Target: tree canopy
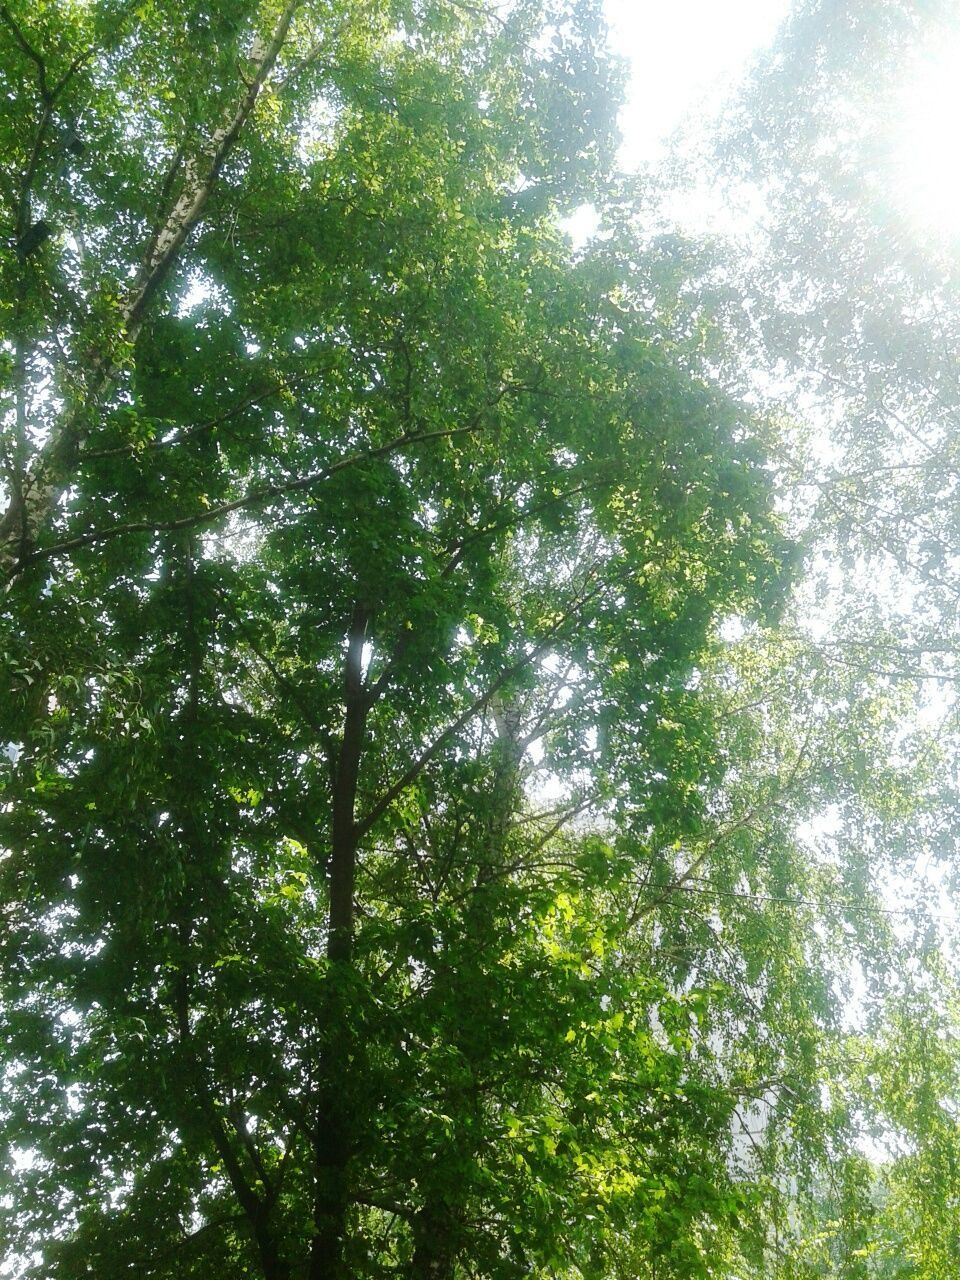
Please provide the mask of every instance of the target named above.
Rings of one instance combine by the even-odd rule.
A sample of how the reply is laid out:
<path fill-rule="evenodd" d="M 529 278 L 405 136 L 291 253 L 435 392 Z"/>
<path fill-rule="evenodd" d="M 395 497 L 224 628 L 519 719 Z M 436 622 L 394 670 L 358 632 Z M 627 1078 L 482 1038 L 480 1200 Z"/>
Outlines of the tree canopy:
<path fill-rule="evenodd" d="M 930 465 L 902 463 L 895 511 L 869 504 L 902 445 L 890 423 L 920 412 L 931 383 L 902 355 L 812 335 L 783 297 L 830 276 L 823 249 L 784 254 L 795 213 L 807 246 L 817 213 L 783 203 L 780 234 L 745 266 L 729 249 L 657 230 L 648 188 L 614 174 L 622 71 L 595 0 L 520 0 L 498 9 L 464 0 L 116 1 L 0 5 L 0 1019 L 5 1193 L 0 1206 L 12 1273 L 23 1277 L 263 1277 L 264 1280 L 950 1275 L 949 1183 L 930 1174 L 955 1158 L 950 964 L 932 939 L 900 982 L 889 980 L 904 943 L 881 890 L 923 847 L 952 848 L 951 738 L 930 730 L 921 696 L 934 637 L 952 635 L 945 586 L 900 636 L 883 591 L 842 604 L 828 645 L 808 625 L 815 572 L 894 546 L 908 580 L 953 563 L 917 502 L 950 504 Z M 842 386 L 850 450 L 828 478 L 800 456 L 801 409 L 757 394 L 751 368 L 791 363 Z M 789 93 L 771 72 L 740 111 L 771 114 L 770 147 L 794 127 Z M 884 1174 L 863 1150 L 869 1124 L 914 1136 L 916 1149 Z M 836 52 L 823 9 L 807 6 L 780 65 L 800 77 L 811 30 Z M 575 248 L 561 221 L 586 200 L 597 204 L 605 231 Z M 758 175 L 732 116 L 723 160 Z M 764 341 L 731 320 L 731 296 L 747 299 Z M 912 26 L 882 5 L 893 58 Z M 843 299 L 852 314 L 862 276 L 843 263 Z"/>

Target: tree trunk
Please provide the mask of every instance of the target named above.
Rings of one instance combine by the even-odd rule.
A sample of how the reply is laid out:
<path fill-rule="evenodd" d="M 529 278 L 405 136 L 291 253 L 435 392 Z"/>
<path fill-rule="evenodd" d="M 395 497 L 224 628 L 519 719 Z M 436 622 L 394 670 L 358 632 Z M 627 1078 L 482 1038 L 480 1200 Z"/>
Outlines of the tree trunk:
<path fill-rule="evenodd" d="M 357 782 L 371 697 L 364 686 L 363 655 L 370 613 L 358 603 L 354 608 L 348 637 L 344 685 L 345 711 L 343 734 L 335 770 L 329 872 L 329 906 L 327 951 L 330 964 L 326 1018 L 328 1036 L 320 1069 L 321 1076 L 317 1094 L 317 1123 L 314 1143 L 315 1157 L 314 1230 L 308 1280 L 347 1280 L 345 1249 L 349 1203 L 349 1165 L 353 1142 L 348 1083 L 358 1067 L 353 1047 L 352 1011 L 350 995 L 353 961 L 354 904 L 358 842 L 356 823 Z"/>
<path fill-rule="evenodd" d="M 460 1212 L 444 1199 L 437 1198 L 426 1202 L 413 1221 L 414 1252 L 408 1274 L 410 1280 L 453 1280 L 456 1259 L 462 1246 L 460 1223 Z"/>
<path fill-rule="evenodd" d="M 238 70 L 238 95 L 234 106 L 215 127 L 200 157 L 188 159 L 184 165 L 182 187 L 151 240 L 122 308 L 123 336 L 127 345 L 136 343 L 151 299 L 167 281 L 184 244 L 202 216 L 222 170 L 255 107 L 262 90 L 280 55 L 300 0 L 287 0 L 268 35 L 257 35 L 250 50 L 247 66 Z M 113 386 L 117 373 L 112 356 L 106 351 L 95 354 L 88 368 L 87 388 L 78 407 L 66 411 L 45 445 L 38 450 L 28 466 L 23 459 L 5 511 L 0 514 L 0 583 L 7 587 L 29 559 L 29 555 L 69 487 L 77 453 L 88 430 L 87 421 Z M 29 215 L 29 191 L 25 191 L 26 211 Z M 22 394 L 17 409 L 22 411 Z M 24 357 L 18 346 L 18 360 Z"/>

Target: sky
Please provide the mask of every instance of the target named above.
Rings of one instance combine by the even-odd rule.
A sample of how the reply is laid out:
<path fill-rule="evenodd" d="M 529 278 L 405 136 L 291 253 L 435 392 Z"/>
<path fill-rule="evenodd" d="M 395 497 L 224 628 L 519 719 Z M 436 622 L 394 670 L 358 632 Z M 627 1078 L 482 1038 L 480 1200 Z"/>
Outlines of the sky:
<path fill-rule="evenodd" d="M 791 0 L 604 0 L 612 47 L 629 60 L 630 72 L 628 99 L 620 120 L 623 138 L 619 162 L 629 172 L 662 159 L 670 136 L 703 108 L 710 115 L 748 69 L 753 57 L 770 44 L 791 7 Z M 960 168 L 943 164 L 943 156 L 955 150 L 956 121 L 960 112 L 960 37 L 946 43 L 934 40 L 910 75 L 906 75 L 893 114 L 896 125 L 891 140 L 893 165 L 886 178 L 902 195 L 901 203 L 921 236 L 960 237 Z M 701 205 L 695 192 L 686 192 L 684 209 L 670 212 L 686 230 L 729 232 L 724 211 Z M 588 237 L 597 220 L 585 208 L 568 226 L 576 241 Z"/>
<path fill-rule="evenodd" d="M 957 212 L 960 207 L 960 171 L 955 163 L 944 163 L 945 157 L 952 157 L 956 151 L 956 123 L 960 109 L 960 36 L 927 43 L 896 96 L 892 117 L 894 122 L 892 181 L 900 196 L 899 202 L 912 221 L 919 237 L 939 239 L 944 236 L 956 242 L 960 225 Z"/>
<path fill-rule="evenodd" d="M 624 141 L 620 159 L 629 170 L 657 159 L 667 138 L 702 101 L 714 99 L 725 83 L 735 82 L 755 54 L 771 41 L 790 6 L 789 0 L 605 0 L 612 47 L 628 58 L 631 68 L 628 102 L 620 118 Z"/>
<path fill-rule="evenodd" d="M 662 159 L 670 136 L 703 106 L 716 108 L 725 94 L 746 71 L 754 55 L 770 43 L 790 7 L 790 0 L 605 0 L 611 47 L 627 59 L 630 71 L 626 102 L 619 119 L 623 138 L 619 159 L 622 168 L 631 172 Z M 710 207 L 710 197 L 687 191 L 684 209 L 669 212 L 687 231 L 725 231 L 723 211 Z M 592 206 L 584 205 L 562 223 L 577 245 L 583 243 L 597 228 L 597 215 Z"/>
<path fill-rule="evenodd" d="M 654 164 L 664 156 L 670 136 L 703 106 L 711 115 L 748 69 L 755 55 L 771 43 L 791 7 L 791 0 L 605 0 L 611 46 L 630 61 L 628 97 L 620 119 L 623 142 L 619 161 L 627 171 Z M 901 188 L 921 232 L 960 235 L 960 168 L 943 165 L 943 156 L 956 150 L 956 122 L 960 113 L 960 39 L 944 47 L 931 47 L 912 75 L 906 76 L 897 100 L 893 181 Z M 686 188 L 683 207 L 670 212 L 688 231 L 728 230 L 725 211 L 716 207 L 716 196 Z M 914 875 L 928 886 L 942 919 L 956 920 L 956 908 L 936 867 L 918 865 Z M 586 239 L 596 227 L 596 213 L 586 205 L 566 222 L 575 241 Z M 864 990 L 862 975 L 851 973 L 851 1010 L 856 1013 Z M 893 883 L 887 889 L 888 908 L 894 915 L 904 906 Z M 827 833 L 826 821 L 810 824 L 810 838 Z M 885 1148 L 868 1144 L 868 1154 L 883 1159 Z M 931 719 L 944 711 L 943 703 L 930 706 Z"/>

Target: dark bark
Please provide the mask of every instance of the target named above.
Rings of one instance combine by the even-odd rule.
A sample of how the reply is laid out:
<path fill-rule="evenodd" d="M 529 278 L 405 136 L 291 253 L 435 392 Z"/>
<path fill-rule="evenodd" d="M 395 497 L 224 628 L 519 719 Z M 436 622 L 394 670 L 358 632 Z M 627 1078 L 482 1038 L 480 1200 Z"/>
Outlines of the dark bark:
<path fill-rule="evenodd" d="M 330 963 L 326 1024 L 326 1045 L 318 1090 L 315 1155 L 314 1232 L 310 1259 L 309 1280 L 344 1280 L 347 1274 L 344 1254 L 350 1198 L 349 1167 L 353 1143 L 349 1089 L 351 1070 L 356 1070 L 349 991 L 352 967 L 358 836 L 356 821 L 357 786 L 371 696 L 363 678 L 363 655 L 370 615 L 360 603 L 354 606 L 348 637 L 344 679 L 344 727 L 333 778 L 332 833 L 329 865 L 329 908 L 327 950 Z"/>
<path fill-rule="evenodd" d="M 369 618 L 367 611 L 358 604 L 354 608 L 349 631 L 345 668 L 344 691 L 345 708 L 344 727 L 335 772 L 332 811 L 332 835 L 329 868 L 329 910 L 328 957 L 333 964 L 349 964 L 352 959 L 355 878 L 358 841 L 355 816 L 358 777 L 370 698 L 364 687 L 362 662 Z"/>

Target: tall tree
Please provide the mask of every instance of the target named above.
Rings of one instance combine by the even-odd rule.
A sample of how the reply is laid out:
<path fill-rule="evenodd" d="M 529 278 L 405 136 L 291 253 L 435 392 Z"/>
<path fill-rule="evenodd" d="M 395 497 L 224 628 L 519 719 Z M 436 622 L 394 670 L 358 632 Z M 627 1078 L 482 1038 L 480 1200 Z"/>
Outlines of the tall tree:
<path fill-rule="evenodd" d="M 839 828 L 832 855 L 856 867 L 853 843 L 869 853 L 900 948 L 900 962 L 860 995 L 862 1038 L 851 1044 L 849 1096 L 862 1116 L 871 1116 L 873 1170 L 864 1174 L 863 1148 L 846 1188 L 819 1189 L 819 1221 L 795 1256 L 818 1274 L 946 1274 L 957 1259 L 944 1199 L 955 1182 L 949 1139 L 953 1101 L 954 924 L 957 736 L 957 421 L 956 336 L 960 319 L 955 228 L 923 226 L 916 192 L 904 189 L 903 150 L 922 148 L 925 139 L 903 134 L 911 87 L 932 73 L 960 34 L 956 5 L 832 4 L 798 3 L 773 52 L 760 60 L 747 90 L 721 124 L 708 164 L 764 212 L 753 222 L 739 270 L 727 269 L 725 281 L 747 303 L 739 347 L 772 372 L 791 412 L 807 418 L 815 448 L 807 458 L 792 447 L 793 509 L 804 523 L 820 568 L 807 591 L 805 631 L 823 671 L 839 682 L 868 678 L 900 705 L 902 727 L 884 768 L 874 764 L 863 779 L 876 807 Z"/>
<path fill-rule="evenodd" d="M 764 1268 L 785 1201 L 777 1161 L 828 1157 L 832 1130 L 818 1090 L 837 1022 L 830 949 L 806 893 L 826 886 L 792 827 L 843 780 L 822 767 L 849 704 L 871 700 L 866 681 L 815 715 L 808 743 L 789 698 L 769 691 L 764 631 L 782 606 L 796 554 L 775 508 L 771 459 L 779 428 L 721 386 L 696 253 L 675 238 L 649 238 L 613 210 L 609 239 L 577 257 L 555 220 L 602 184 L 615 142 L 616 82 L 596 4 L 515 4 L 504 14 L 466 3 L 120 6 L 2 7 L 5 57 L 26 112 L 4 95 L 6 246 L 3 574 L 3 901 L 4 1132 L 17 1200 L 4 1213 L 24 1275 L 343 1277 L 719 1275 L 729 1266 Z M 755 619 L 741 648 L 719 637 L 729 618 Z M 874 700 L 878 740 L 891 723 Z"/>

